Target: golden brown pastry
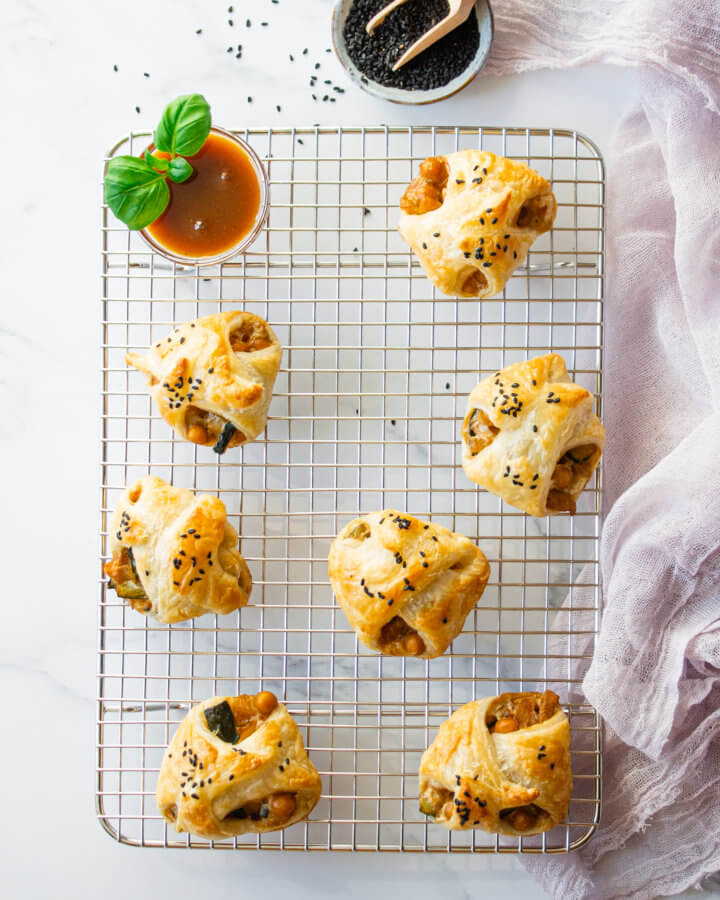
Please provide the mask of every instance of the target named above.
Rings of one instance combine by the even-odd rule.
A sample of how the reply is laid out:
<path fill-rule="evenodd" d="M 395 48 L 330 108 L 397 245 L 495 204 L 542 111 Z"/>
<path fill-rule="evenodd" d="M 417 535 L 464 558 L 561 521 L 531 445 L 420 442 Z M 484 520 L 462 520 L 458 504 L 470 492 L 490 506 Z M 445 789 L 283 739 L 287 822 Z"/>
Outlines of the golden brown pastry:
<path fill-rule="evenodd" d="M 462 629 L 467 616 L 483 593 L 489 574 L 489 565 L 483 552 L 468 538 L 437 525 L 424 522 L 407 514 L 386 510 L 353 520 L 339 534 L 332 543 L 329 556 L 329 575 L 335 596 L 361 641 L 369 647 L 387 655 L 433 658 L 443 653 Z"/>
<path fill-rule="evenodd" d="M 321 796 L 321 782 L 317 771 L 308 757 L 297 724 L 272 693 L 264 691 L 254 696 L 246 695 L 211 698 L 193 707 L 182 721 L 165 753 L 157 783 L 156 800 L 159 811 L 177 830 L 216 840 L 248 833 L 259 833 L 279 830 L 307 817 Z"/>
<path fill-rule="evenodd" d="M 593 395 L 570 380 L 564 360 L 557 353 L 510 365 L 479 383 L 470 394 L 462 430 L 463 446 L 463 467 L 469 479 L 502 498 L 508 503 L 534 516 L 552 515 L 563 512 L 575 513 L 577 499 L 599 463 L 605 441 L 605 430 L 593 410 Z"/>
<path fill-rule="evenodd" d="M 534 170 L 523 164 L 485 151 L 466 150 L 444 156 L 427 158 L 420 166 L 420 174 L 410 185 L 400 201 L 401 213 L 398 227 L 402 236 L 414 251 L 431 281 L 445 294 L 487 299 L 500 292 L 515 269 L 523 263 L 530 247 L 537 237 L 551 228 L 555 218 L 557 206 L 550 184 Z"/>
<path fill-rule="evenodd" d="M 420 811 L 451 830 L 478 828 L 491 832 L 514 836 L 537 834 L 551 829 L 566 817 L 572 788 L 569 722 L 553 691 L 508 693 L 471 702 L 461 707 L 442 724 L 435 739 L 422 756 L 419 773 L 419 795 Z"/>
<path fill-rule="evenodd" d="M 264 430 L 274 383 L 281 363 L 282 351 L 278 339 L 268 324 L 260 317 L 247 312 L 229 311 L 205 317 L 180 325 L 171 335 L 154 345 L 144 357 L 131 352 L 126 355 L 127 363 L 148 375 L 150 393 L 163 417 L 180 436 L 194 443 L 211 447 L 217 453 L 253 440 Z"/>
<path fill-rule="evenodd" d="M 137 611 L 148 614 L 163 623 L 174 623 L 207 613 L 226 614 L 247 604 L 252 586 L 251 576 L 239 548 L 238 534 L 227 521 L 225 506 L 219 498 L 171 486 L 158 477 L 147 475 L 126 489 L 115 508 L 110 527 L 109 546 L 112 557 L 103 569 L 110 579 L 110 586 Z"/>

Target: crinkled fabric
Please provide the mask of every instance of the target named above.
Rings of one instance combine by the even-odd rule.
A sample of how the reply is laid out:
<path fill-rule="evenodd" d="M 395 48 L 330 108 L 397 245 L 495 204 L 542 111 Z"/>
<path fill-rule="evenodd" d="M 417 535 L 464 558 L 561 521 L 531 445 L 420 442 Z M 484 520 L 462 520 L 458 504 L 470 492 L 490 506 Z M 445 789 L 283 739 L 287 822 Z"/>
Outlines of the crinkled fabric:
<path fill-rule="evenodd" d="M 621 122 L 608 163 L 604 422 L 608 431 L 604 463 L 604 517 L 600 555 L 605 610 L 593 659 L 586 673 L 578 667 L 585 695 L 605 720 L 602 821 L 593 838 L 574 854 L 523 861 L 551 896 L 568 900 L 657 897 L 684 891 L 720 866 L 720 0 L 683 3 L 672 0 L 622 0 L 559 2 L 540 0 L 494 1 L 496 40 L 487 72 L 495 74 L 605 62 L 640 67 L 640 101 Z"/>

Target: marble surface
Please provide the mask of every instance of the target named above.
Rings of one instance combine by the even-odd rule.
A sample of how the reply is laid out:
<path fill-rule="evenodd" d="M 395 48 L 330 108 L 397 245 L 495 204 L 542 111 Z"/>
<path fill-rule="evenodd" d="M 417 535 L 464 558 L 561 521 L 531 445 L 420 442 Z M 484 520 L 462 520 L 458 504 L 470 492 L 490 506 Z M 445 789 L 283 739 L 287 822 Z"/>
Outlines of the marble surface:
<path fill-rule="evenodd" d="M 235 13 L 227 14 L 228 0 L 95 0 L 5 0 L 0 11 L 0 71 L 5 92 L 0 153 L 4 175 L 0 249 L 4 287 L 0 326 L 0 441 L 2 460 L 2 545 L 6 547 L 0 655 L 0 684 L 7 712 L 0 752 L 3 773 L 0 836 L 4 897 L 137 897 L 265 891 L 270 883 L 275 895 L 389 896 L 397 880 L 415 897 L 476 895 L 479 890 L 499 898 L 544 896 L 513 858 L 363 856 L 218 854 L 136 850 L 113 844 L 94 819 L 94 773 L 99 450 L 99 207 L 102 153 L 130 127 L 152 127 L 165 102 L 176 94 L 201 90 L 212 102 L 215 120 L 234 128 L 245 125 L 421 123 L 514 124 L 576 128 L 604 149 L 635 88 L 633 72 L 596 67 L 577 72 L 478 80 L 455 98 L 427 108 L 391 106 L 362 94 L 345 80 L 328 47 L 330 0 L 234 0 Z M 313 103 L 307 83 L 313 61 L 321 60 L 321 74 L 346 88 L 336 103 Z M 225 49 L 243 43 L 242 60 Z"/>

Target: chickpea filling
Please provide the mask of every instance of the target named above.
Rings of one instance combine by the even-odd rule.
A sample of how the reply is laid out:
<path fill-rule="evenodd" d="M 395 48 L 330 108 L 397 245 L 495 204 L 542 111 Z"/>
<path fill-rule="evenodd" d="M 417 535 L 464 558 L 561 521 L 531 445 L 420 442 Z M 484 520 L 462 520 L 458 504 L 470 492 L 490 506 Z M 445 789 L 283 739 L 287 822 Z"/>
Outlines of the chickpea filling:
<path fill-rule="evenodd" d="M 399 655 L 420 656 L 425 650 L 425 644 L 419 634 L 399 616 L 395 616 L 382 627 L 380 638 L 380 643 L 384 652 L 390 655 Z"/>
<path fill-rule="evenodd" d="M 491 444 L 495 437 L 499 433 L 499 429 L 493 425 L 482 409 L 474 408 L 468 415 L 463 426 L 463 437 L 471 455 L 474 456 Z"/>
<path fill-rule="evenodd" d="M 553 473 L 546 505 L 549 510 L 575 512 L 576 508 L 576 500 L 571 492 L 576 493 L 582 489 L 594 471 L 600 451 L 596 445 L 589 444 L 580 446 L 568 451 L 560 458 Z"/>
<path fill-rule="evenodd" d="M 522 832 L 529 831 L 535 827 L 539 818 L 543 815 L 543 810 L 534 804 L 529 805 L 504 809 L 500 811 L 499 815 L 500 819 L 508 821 L 511 826 L 515 831 Z"/>
<path fill-rule="evenodd" d="M 444 157 L 428 157 L 420 166 L 419 174 L 410 184 L 400 200 L 400 208 L 409 215 L 420 215 L 438 208 L 443 204 L 444 192 L 448 178 L 448 167 Z"/>
<path fill-rule="evenodd" d="M 270 825 L 286 821 L 294 815 L 297 807 L 296 795 L 290 792 L 277 792 L 261 800 L 246 801 L 243 805 L 229 812 L 224 818 L 241 820 L 248 819 L 252 821 L 269 820 Z"/>
<path fill-rule="evenodd" d="M 254 352 L 267 348 L 272 345 L 272 341 L 264 323 L 259 318 L 251 317 L 246 319 L 238 326 L 232 330 L 229 336 L 229 340 L 232 350 L 237 353 Z"/>
<path fill-rule="evenodd" d="M 120 597 L 130 600 L 147 600 L 147 595 L 141 583 L 135 564 L 132 548 L 123 547 L 118 551 L 116 551 L 111 560 L 105 566 L 104 571 L 110 578 L 111 586 Z"/>
<path fill-rule="evenodd" d="M 191 442 L 201 445 L 216 445 L 227 427 L 233 427 L 234 431 L 225 444 L 223 449 L 239 446 L 247 440 L 243 432 L 233 426 L 223 417 L 217 414 L 189 404 L 185 417 L 185 424 L 187 436 Z"/>
<path fill-rule="evenodd" d="M 489 708 L 486 714 L 486 724 L 490 732 L 499 733 L 510 733 L 545 721 L 552 717 L 559 707 L 559 697 L 552 691 L 548 690 L 544 692 L 508 693 L 500 695 Z"/>
<path fill-rule="evenodd" d="M 238 735 L 237 744 L 255 732 L 263 720 L 269 716 L 278 705 L 276 696 L 268 691 L 263 691 L 254 696 L 244 695 L 228 698 L 228 704 L 232 713 Z"/>
<path fill-rule="evenodd" d="M 367 540 L 371 535 L 371 529 L 365 522 L 359 522 L 348 532 L 347 537 L 351 539 L 362 541 Z"/>
<path fill-rule="evenodd" d="M 205 708 L 204 714 L 208 730 L 227 743 L 235 745 L 250 737 L 279 704 L 275 695 L 267 691 L 263 691 L 254 696 L 244 695 L 229 697 L 214 706 Z"/>
<path fill-rule="evenodd" d="M 461 293 L 473 296 L 477 296 L 487 289 L 488 281 L 485 275 L 475 268 L 471 273 L 466 276 L 461 285 Z"/>
<path fill-rule="evenodd" d="M 552 206 L 550 202 L 550 198 L 546 195 L 542 195 L 529 199 L 520 209 L 516 221 L 516 227 L 521 228 L 531 228 L 536 231 L 545 231 L 549 229 L 552 223 Z"/>
<path fill-rule="evenodd" d="M 445 788 L 428 785 L 420 798 L 419 805 L 420 812 L 425 815 L 437 818 L 444 812 L 447 819 L 451 817 L 453 809 L 453 793 Z M 449 803 L 449 809 L 445 808 Z"/>

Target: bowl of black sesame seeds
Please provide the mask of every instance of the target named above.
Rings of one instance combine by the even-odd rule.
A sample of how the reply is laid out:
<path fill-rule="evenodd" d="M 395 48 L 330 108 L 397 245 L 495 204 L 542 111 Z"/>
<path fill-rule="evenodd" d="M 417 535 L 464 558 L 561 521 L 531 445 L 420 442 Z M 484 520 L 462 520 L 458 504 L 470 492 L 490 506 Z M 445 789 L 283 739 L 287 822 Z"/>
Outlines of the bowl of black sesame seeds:
<path fill-rule="evenodd" d="M 367 22 L 388 4 L 389 0 L 338 0 L 333 11 L 332 32 L 335 52 L 350 78 L 363 89 L 372 95 L 395 102 L 409 104 L 427 104 L 449 97 L 467 85 L 482 68 L 488 57 L 493 36 L 493 19 L 488 0 L 477 0 L 472 12 L 465 22 L 395 72 L 391 67 L 412 43 L 448 14 L 449 6 L 447 0 L 410 0 L 391 12 L 383 23 L 369 36 L 366 31 Z"/>

